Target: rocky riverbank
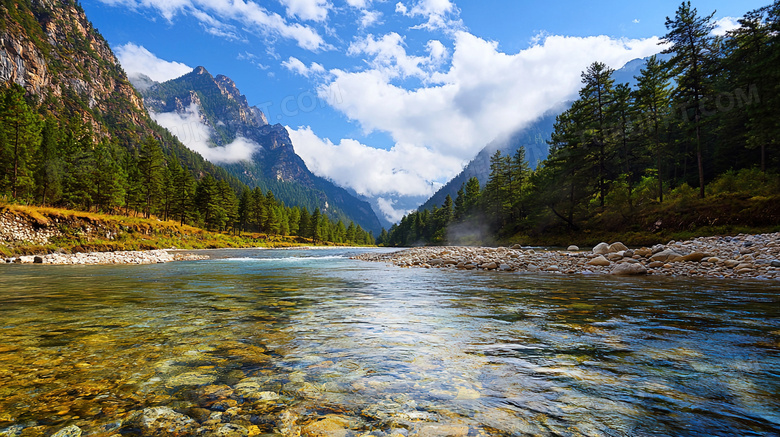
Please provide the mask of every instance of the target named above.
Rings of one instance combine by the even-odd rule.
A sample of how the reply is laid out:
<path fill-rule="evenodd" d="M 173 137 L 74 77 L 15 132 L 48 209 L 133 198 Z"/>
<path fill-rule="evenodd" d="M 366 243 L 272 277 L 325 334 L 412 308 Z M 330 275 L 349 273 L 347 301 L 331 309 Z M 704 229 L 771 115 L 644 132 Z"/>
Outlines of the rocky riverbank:
<path fill-rule="evenodd" d="M 780 233 L 754 235 L 741 234 L 733 237 L 704 237 L 691 240 L 631 249 L 618 242 L 612 244 L 602 243 L 589 250 L 581 250 L 576 246 L 571 246 L 566 250 L 542 250 L 517 246 L 492 248 L 484 247 L 429 247 L 413 248 L 387 254 L 368 253 L 353 257 L 364 261 L 388 262 L 400 267 L 410 267 L 517 272 L 545 272 L 560 274 L 661 275 L 668 276 L 735 278 L 780 279 Z"/>
<path fill-rule="evenodd" d="M 173 252 L 166 250 L 149 250 L 147 251 L 132 251 L 98 252 L 66 254 L 61 254 L 57 253 L 53 254 L 32 256 L 22 256 L 4 259 L 4 263 L 67 265 L 125 264 L 152 264 L 176 261 L 197 260 L 208 259 L 208 256 L 198 254 Z"/>

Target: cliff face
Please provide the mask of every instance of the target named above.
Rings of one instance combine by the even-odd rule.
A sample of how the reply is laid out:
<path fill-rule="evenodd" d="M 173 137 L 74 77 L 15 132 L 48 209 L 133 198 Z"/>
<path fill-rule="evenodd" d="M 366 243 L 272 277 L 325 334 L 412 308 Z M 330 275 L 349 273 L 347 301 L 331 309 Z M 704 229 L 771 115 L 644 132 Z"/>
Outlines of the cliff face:
<path fill-rule="evenodd" d="M 108 44 L 90 23 L 81 7 L 71 0 L 36 0 L 29 3 L 4 1 L 0 9 L 0 82 L 15 83 L 23 87 L 53 114 L 67 116 L 79 114 L 85 122 L 90 123 L 98 136 L 111 136 L 111 124 L 123 124 L 149 126 L 149 121 L 141 98 L 129 82 Z"/>

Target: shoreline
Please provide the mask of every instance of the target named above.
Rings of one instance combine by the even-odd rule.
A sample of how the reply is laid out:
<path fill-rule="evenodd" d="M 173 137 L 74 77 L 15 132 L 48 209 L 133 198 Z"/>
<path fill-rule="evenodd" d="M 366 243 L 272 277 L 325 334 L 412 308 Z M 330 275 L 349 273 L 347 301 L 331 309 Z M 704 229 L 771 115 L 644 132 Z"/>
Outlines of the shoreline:
<path fill-rule="evenodd" d="M 741 234 L 731 237 L 701 237 L 690 240 L 630 249 L 618 241 L 612 244 L 601 243 L 589 250 L 581 250 L 576 245 L 564 250 L 549 250 L 517 247 L 475 247 L 453 246 L 409 248 L 386 254 L 362 254 L 352 258 L 372 262 L 386 262 L 402 268 L 440 268 L 458 270 L 471 270 L 562 274 L 571 275 L 602 274 L 620 276 L 653 275 L 675 277 L 696 277 L 780 280 L 780 233 L 767 234 Z"/>
<path fill-rule="evenodd" d="M 189 261 L 211 259 L 207 255 L 188 253 L 176 253 L 181 249 L 155 249 L 153 250 L 125 251 L 105 252 L 85 252 L 69 254 L 56 253 L 43 255 L 27 256 L 20 256 L 3 259 L 5 264 L 34 264 L 57 265 L 130 265 L 155 264 L 179 261 Z"/>
<path fill-rule="evenodd" d="M 358 249 L 364 247 L 354 246 L 285 246 L 283 247 L 258 247 L 238 248 L 234 247 L 207 249 L 182 249 L 176 248 L 127 251 L 79 252 L 70 254 L 56 253 L 40 255 L 25 255 L 12 257 L 0 258 L 0 264 L 34 264 L 57 265 L 130 265 L 154 264 L 181 261 L 193 261 L 211 259 L 211 256 L 201 253 L 208 250 L 320 250 L 333 249 Z"/>

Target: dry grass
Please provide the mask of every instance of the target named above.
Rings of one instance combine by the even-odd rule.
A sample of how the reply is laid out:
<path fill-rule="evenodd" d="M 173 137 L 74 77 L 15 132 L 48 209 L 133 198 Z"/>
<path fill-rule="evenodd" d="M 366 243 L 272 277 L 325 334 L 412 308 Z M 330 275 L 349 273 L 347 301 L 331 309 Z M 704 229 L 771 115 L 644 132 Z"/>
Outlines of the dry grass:
<path fill-rule="evenodd" d="M 45 245 L 32 245 L 24 243 L 10 244 L 0 243 L 0 255 L 5 256 L 41 254 L 61 251 L 70 253 L 77 252 L 162 249 L 163 248 L 194 249 L 310 246 L 319 244 L 304 237 L 271 235 L 253 233 L 240 236 L 208 231 L 188 225 L 182 225 L 174 221 L 164 221 L 154 218 L 131 217 L 46 207 L 39 207 L 19 205 L 0 205 L 0 214 L 7 211 L 28 221 L 38 227 L 57 226 L 62 234 Z M 84 232 L 85 224 L 92 228 L 92 232 Z M 105 236 L 107 232 L 112 233 L 110 237 Z"/>

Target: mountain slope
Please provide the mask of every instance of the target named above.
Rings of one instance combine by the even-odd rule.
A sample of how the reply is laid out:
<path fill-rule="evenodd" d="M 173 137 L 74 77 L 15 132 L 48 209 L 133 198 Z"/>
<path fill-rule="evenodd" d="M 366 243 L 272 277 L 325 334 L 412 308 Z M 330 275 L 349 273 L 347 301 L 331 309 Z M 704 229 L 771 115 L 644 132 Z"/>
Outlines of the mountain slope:
<path fill-rule="evenodd" d="M 212 159 L 230 173 L 249 186 L 272 190 L 277 198 L 287 204 L 305 207 L 311 211 L 318 207 L 331 217 L 346 222 L 353 221 L 368 230 L 378 233 L 381 228 L 380 223 L 369 204 L 356 198 L 344 189 L 311 173 L 303 161 L 295 152 L 287 131 L 281 124 L 269 125 L 262 111 L 250 105 L 231 79 L 222 75 L 212 76 L 204 67 L 198 67 L 190 73 L 176 79 L 147 87 L 142 91 L 147 108 L 158 121 L 174 130 L 185 121 L 197 125 L 194 132 L 178 132 L 179 137 L 188 144 L 197 145 L 202 153 L 209 155 L 214 154 Z"/>
<path fill-rule="evenodd" d="M 166 156 L 174 156 L 197 177 L 209 174 L 237 188 L 242 184 L 223 169 L 211 164 L 189 149 L 149 117 L 141 97 L 133 87 L 108 44 L 93 26 L 76 0 L 52 0 L 18 1 L 3 0 L 0 8 L 0 86 L 21 85 L 30 97 L 42 106 L 42 110 L 65 124 L 74 117 L 87 124 L 97 139 L 108 139 L 129 151 L 137 150 L 145 137 L 152 136 L 159 140 Z"/>

